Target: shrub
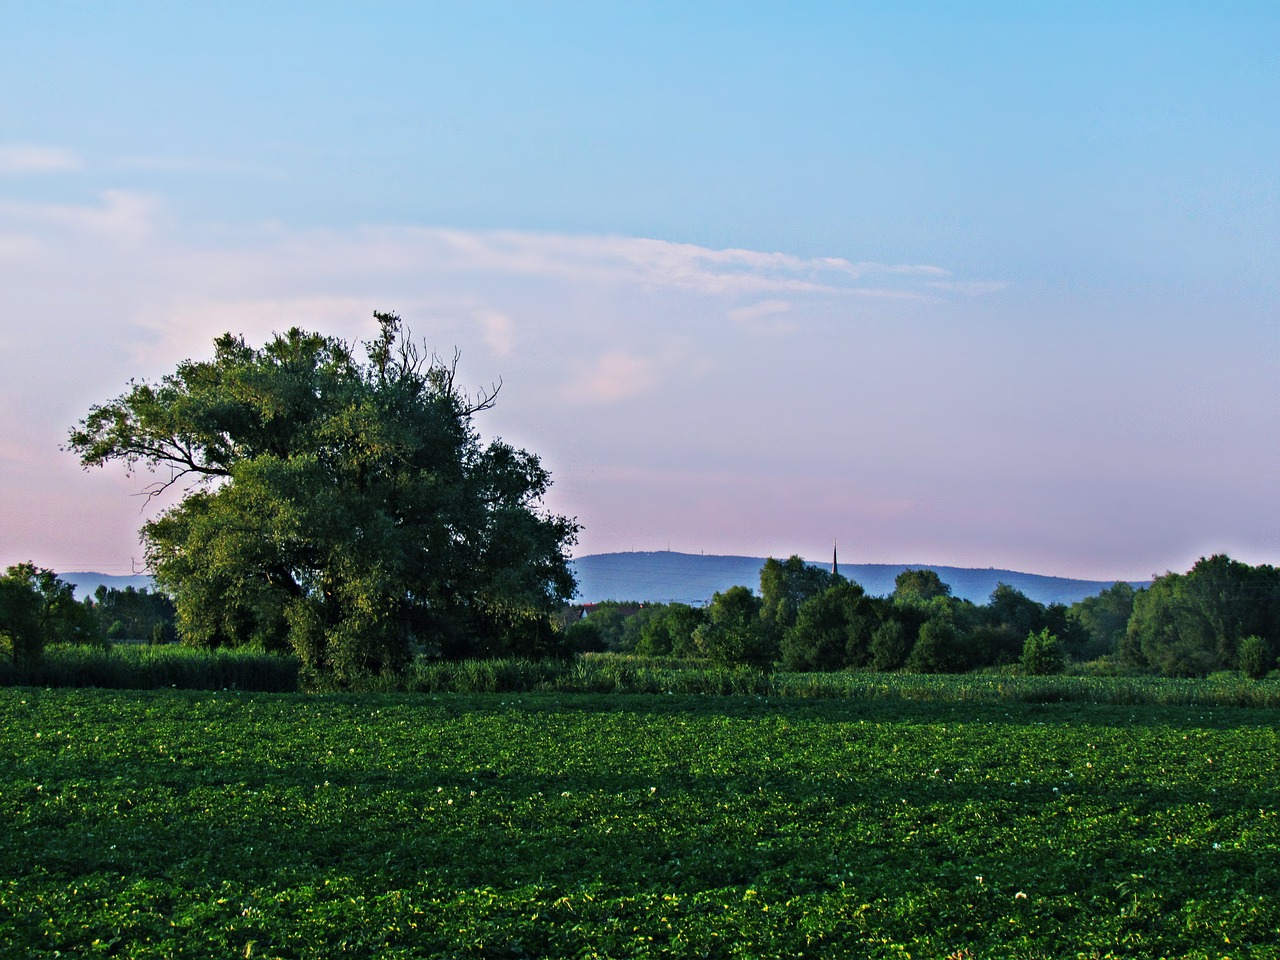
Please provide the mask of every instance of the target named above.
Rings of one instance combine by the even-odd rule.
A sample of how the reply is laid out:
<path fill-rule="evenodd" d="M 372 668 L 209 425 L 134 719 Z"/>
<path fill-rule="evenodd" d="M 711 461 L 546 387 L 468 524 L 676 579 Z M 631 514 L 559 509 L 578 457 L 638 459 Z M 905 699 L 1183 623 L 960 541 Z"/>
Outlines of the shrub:
<path fill-rule="evenodd" d="M 918 639 L 907 659 L 906 668 L 913 673 L 939 673 L 958 672 L 962 667 L 962 660 L 958 646 L 958 632 L 948 616 L 937 616 L 928 620 L 922 625 Z"/>
<path fill-rule="evenodd" d="M 870 665 L 873 670 L 883 672 L 895 670 L 901 667 L 906 660 L 910 646 L 905 626 L 897 619 L 889 619 L 881 623 L 873 632 L 870 647 Z"/>
<path fill-rule="evenodd" d="M 1039 676 L 1058 674 L 1063 672 L 1066 664 L 1063 646 L 1060 640 L 1046 627 L 1037 633 L 1029 632 L 1024 644 L 1020 662 L 1026 673 Z"/>
<path fill-rule="evenodd" d="M 1276 658 L 1270 644 L 1257 635 L 1251 635 L 1240 641 L 1237 655 L 1240 671 L 1246 676 L 1255 680 L 1264 678 L 1276 664 Z"/>

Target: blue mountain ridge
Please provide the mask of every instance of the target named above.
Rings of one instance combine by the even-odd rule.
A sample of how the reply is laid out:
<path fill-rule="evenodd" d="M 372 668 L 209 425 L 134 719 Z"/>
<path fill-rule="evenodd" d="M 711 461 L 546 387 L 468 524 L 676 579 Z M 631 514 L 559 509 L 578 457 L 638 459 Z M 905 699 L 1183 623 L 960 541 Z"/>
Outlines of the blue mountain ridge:
<path fill-rule="evenodd" d="M 714 594 L 740 584 L 758 592 L 760 571 L 765 558 L 688 554 L 662 551 L 609 553 L 582 556 L 570 561 L 579 585 L 575 602 L 592 603 L 608 600 L 655 602 L 680 602 L 698 606 L 709 602 Z M 839 573 L 861 585 L 869 595 L 884 596 L 892 592 L 897 575 L 907 569 L 932 569 L 951 587 L 954 596 L 981 604 L 987 602 L 992 591 L 1002 582 L 1043 604 L 1058 603 L 1069 604 L 1097 594 L 1113 585 L 1113 581 L 1090 581 L 995 569 L 965 568 L 924 564 L 839 564 Z M 99 584 L 119 590 L 129 587 L 154 589 L 153 579 L 145 575 L 120 576 L 86 572 L 60 573 L 61 578 L 75 586 L 78 598 L 92 595 Z M 1136 588 L 1148 586 L 1149 581 L 1128 581 Z M 829 568 L 829 562 L 808 561 L 814 565 Z"/>
<path fill-rule="evenodd" d="M 738 584 L 759 592 L 759 572 L 766 559 L 736 556 L 709 556 L 660 551 L 595 554 L 576 558 L 571 563 L 579 584 L 576 603 L 592 603 L 608 600 L 652 602 L 679 602 L 702 606 L 715 594 Z M 1061 603 L 1067 605 L 1098 594 L 1113 585 L 1114 581 L 1089 581 L 999 569 L 964 568 L 926 564 L 839 564 L 839 574 L 860 584 L 870 596 L 885 596 L 893 592 L 895 578 L 904 570 L 933 569 L 951 588 L 954 596 L 983 605 L 998 585 L 1003 582 L 1042 604 Z M 1150 581 L 1128 581 L 1136 588 L 1148 586 Z M 812 565 L 830 568 L 830 562 L 807 561 Z"/>
<path fill-rule="evenodd" d="M 111 575 L 92 572 L 72 572 L 57 574 L 61 580 L 72 585 L 79 600 L 92 596 L 100 585 L 110 589 L 123 590 L 131 586 L 138 590 L 146 589 L 150 591 L 154 590 L 154 580 L 148 575 L 143 574 L 131 575 Z"/>

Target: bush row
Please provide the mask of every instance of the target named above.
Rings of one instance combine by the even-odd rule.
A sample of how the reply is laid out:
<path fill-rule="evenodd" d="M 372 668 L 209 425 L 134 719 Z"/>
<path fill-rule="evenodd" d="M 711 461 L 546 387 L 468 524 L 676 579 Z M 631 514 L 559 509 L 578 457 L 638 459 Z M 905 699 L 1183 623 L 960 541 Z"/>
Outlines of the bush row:
<path fill-rule="evenodd" d="M 367 674 L 338 683 L 332 675 L 303 670 L 295 657 L 244 651 L 204 650 L 173 646 L 119 646 L 109 649 L 55 646 L 39 661 L 18 665 L 0 660 L 0 685 L 134 689 L 166 688 L 270 692 L 499 693 L 519 692 L 739 696 L 996 703 L 1009 702 L 1036 703 L 1073 702 L 1118 705 L 1162 705 L 1280 707 L 1280 677 L 1256 681 L 1227 672 L 1202 679 L 1175 679 L 1151 676 L 1024 676 L 1009 671 L 984 674 L 929 675 L 852 672 L 822 673 L 768 673 L 746 666 L 719 666 L 683 659 L 594 654 L 571 660 L 498 659 L 451 661 L 416 660 L 404 674 Z"/>

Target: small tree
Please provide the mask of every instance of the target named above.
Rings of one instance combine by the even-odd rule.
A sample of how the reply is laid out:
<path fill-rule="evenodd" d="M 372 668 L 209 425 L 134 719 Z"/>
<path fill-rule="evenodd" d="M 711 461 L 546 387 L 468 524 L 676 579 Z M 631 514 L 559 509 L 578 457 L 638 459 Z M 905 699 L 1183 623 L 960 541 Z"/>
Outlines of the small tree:
<path fill-rule="evenodd" d="M 906 666 L 909 671 L 916 673 L 953 673 L 962 670 L 963 659 L 959 646 L 960 637 L 950 612 L 946 608 L 942 608 L 921 626 L 918 638 L 907 659 Z"/>
<path fill-rule="evenodd" d="M 103 643 L 103 634 L 93 610 L 75 600 L 73 586 L 63 581 L 53 572 L 28 562 L 9 567 L 0 581 L 0 647 L 15 663 L 39 660 L 47 643 Z"/>
<path fill-rule="evenodd" d="M 694 634 L 705 619 L 703 611 L 683 603 L 672 603 L 664 606 L 658 615 L 644 623 L 635 652 L 642 655 L 651 656 L 670 655 L 680 657 L 694 656 L 698 653 L 694 641 Z"/>
<path fill-rule="evenodd" d="M 1063 646 L 1059 639 L 1045 627 L 1041 631 L 1028 633 L 1023 649 L 1020 663 L 1025 672 L 1032 675 L 1051 675 L 1063 672 L 1066 664 Z"/>
<path fill-rule="evenodd" d="M 746 587 L 734 586 L 722 593 L 716 593 L 707 609 L 707 619 L 696 630 L 694 638 L 696 646 L 702 655 L 719 664 L 747 664 L 763 667 L 768 666 L 774 658 L 775 649 L 769 628 L 760 618 L 760 600 Z"/>
<path fill-rule="evenodd" d="M 1257 635 L 1252 635 L 1241 640 L 1238 649 L 1238 661 L 1241 672 L 1251 679 L 1263 679 L 1276 665 L 1276 656 L 1268 643 Z"/>
<path fill-rule="evenodd" d="M 936 571 L 929 569 L 908 569 L 899 573 L 895 579 L 895 587 L 892 596 L 895 601 L 926 603 L 938 597 L 951 597 L 951 587 L 942 581 Z"/>
<path fill-rule="evenodd" d="M 0 650 L 16 664 L 39 660 L 43 652 L 44 637 L 39 625 L 40 598 L 28 583 L 12 575 L 12 569 L 0 581 Z"/>
<path fill-rule="evenodd" d="M 760 583 L 761 617 L 767 621 L 771 621 L 780 631 L 793 626 L 804 603 L 827 590 L 838 577 L 834 578 L 829 571 L 807 563 L 797 555 L 793 555 L 783 562 L 772 558 L 767 559 L 760 572 Z"/>
<path fill-rule="evenodd" d="M 873 670 L 884 672 L 896 670 L 903 666 L 910 651 L 911 643 L 907 629 L 901 621 L 891 618 L 882 622 L 873 632 L 870 645 L 870 665 Z"/>
<path fill-rule="evenodd" d="M 878 622 L 871 603 L 860 585 L 842 578 L 825 591 L 809 598 L 800 607 L 794 624 L 784 633 L 781 645 L 781 664 L 783 669 L 797 671 L 817 670 L 822 671 L 837 670 L 847 666 L 860 666 L 868 659 L 871 636 Z"/>

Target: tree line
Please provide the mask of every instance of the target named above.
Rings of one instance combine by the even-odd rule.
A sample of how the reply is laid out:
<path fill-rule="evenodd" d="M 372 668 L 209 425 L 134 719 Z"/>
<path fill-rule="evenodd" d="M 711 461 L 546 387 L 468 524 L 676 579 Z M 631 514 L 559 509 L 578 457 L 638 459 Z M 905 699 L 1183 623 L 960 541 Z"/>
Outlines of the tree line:
<path fill-rule="evenodd" d="M 30 563 L 21 563 L 8 568 L 0 579 L 0 654 L 18 664 L 38 659 L 48 644 L 104 645 L 114 642 L 170 643 L 176 639 L 176 611 L 172 600 L 164 594 L 130 586 L 121 590 L 100 585 L 93 595 L 77 602 L 73 585 L 64 581 L 53 572 Z"/>
<path fill-rule="evenodd" d="M 999 584 L 985 605 L 957 598 L 934 570 L 904 570 L 889 597 L 869 596 L 859 584 L 793 556 L 784 561 L 770 559 L 762 566 L 758 592 L 739 585 L 716 594 L 705 608 L 681 604 L 603 604 L 565 630 L 578 648 L 691 658 L 792 671 L 856 670 L 955 673 L 1016 664 L 1028 673 L 1059 673 L 1073 663 L 1091 663 L 1094 668 L 1149 672 L 1186 677 L 1233 669 L 1258 678 L 1275 668 L 1280 647 L 1280 572 L 1269 566 L 1251 566 L 1219 554 L 1199 561 L 1186 574 L 1166 573 L 1141 590 L 1122 582 L 1075 604 L 1041 604 L 1010 585 Z"/>
<path fill-rule="evenodd" d="M 535 455 L 497 440 L 481 442 L 472 418 L 491 407 L 502 384 L 469 395 L 457 384 L 457 355 L 446 361 L 411 342 L 395 313 L 374 313 L 379 333 L 360 351 L 345 341 L 293 328 L 256 348 L 229 333 L 215 339 L 212 359 L 184 362 L 157 382 L 132 381 L 124 394 L 89 411 L 65 444 L 87 469 L 113 463 L 153 473 L 150 495 L 185 487 L 179 500 L 142 525 L 146 559 L 161 593 L 105 593 L 82 605 L 52 572 L 23 563 L 0 579 L 0 646 L 15 660 L 37 656 L 45 643 L 137 638 L 295 654 L 307 669 L 339 679 L 404 671 L 416 658 L 547 658 L 601 648 L 789 670 L 961 671 L 1019 663 L 1030 672 L 1052 672 L 1072 661 L 1098 661 L 1172 675 L 1198 675 L 1225 669 L 1263 675 L 1275 666 L 1280 630 L 1280 592 L 1275 571 L 1214 556 L 1137 592 L 1123 582 L 1074 606 L 1043 605 L 1002 584 L 984 606 L 957 599 L 933 570 L 904 571 L 889 598 L 869 597 L 858 584 L 793 558 L 764 564 L 758 593 L 740 586 L 716 595 L 706 609 L 677 604 L 647 606 L 630 614 L 608 607 L 577 623 L 560 618 L 576 587 L 567 556 L 579 524 L 542 507 L 552 480 Z"/>
<path fill-rule="evenodd" d="M 576 607 L 544 621 L 534 642 L 516 630 L 488 656 L 570 656 L 582 652 L 613 651 L 648 657 L 672 657 L 793 672 L 848 670 L 923 673 L 954 673 L 1013 666 L 1032 674 L 1052 674 L 1083 663 L 1097 673 L 1110 670 L 1192 678 L 1230 669 L 1259 679 L 1277 667 L 1280 631 L 1280 571 L 1216 555 L 1197 562 L 1186 574 L 1166 573 L 1141 590 L 1123 582 L 1071 605 L 1043 605 L 1007 584 L 998 585 L 985 605 L 956 598 L 934 570 L 904 570 L 889 597 L 868 596 L 859 584 L 793 557 L 785 561 L 769 559 L 761 569 L 758 592 L 739 585 L 717 594 L 707 606 L 606 602 L 579 620 Z M 36 660 L 49 642 L 88 645 L 128 642 L 210 644 L 179 633 L 177 607 L 164 592 L 99 587 L 92 596 L 76 602 L 72 587 L 50 571 L 27 563 L 10 567 L 0 579 L 0 654 L 16 662 Z M 434 657 L 454 660 L 465 654 L 435 649 Z"/>

